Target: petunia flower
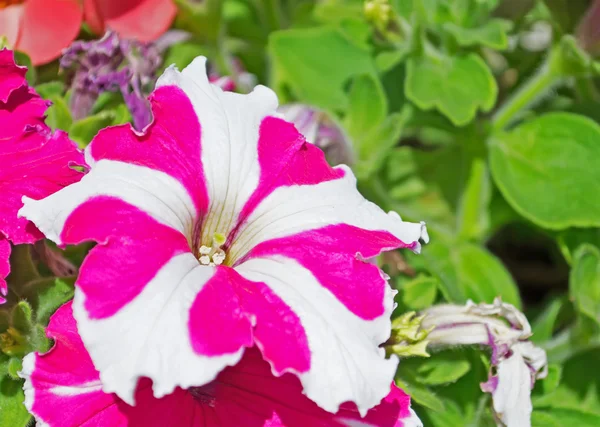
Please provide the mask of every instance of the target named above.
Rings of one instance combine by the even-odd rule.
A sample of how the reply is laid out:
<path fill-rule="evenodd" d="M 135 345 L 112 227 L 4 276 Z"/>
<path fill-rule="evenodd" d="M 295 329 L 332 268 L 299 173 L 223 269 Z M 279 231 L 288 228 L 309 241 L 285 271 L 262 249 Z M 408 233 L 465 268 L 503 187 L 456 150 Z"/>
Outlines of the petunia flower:
<path fill-rule="evenodd" d="M 475 304 L 470 300 L 466 305 L 440 304 L 424 311 L 425 316 L 421 323 L 422 328 L 434 328 L 428 335 L 429 346 L 466 345 L 476 344 L 490 346 L 492 371 L 489 380 L 481 385 L 482 391 L 492 393 L 494 411 L 506 427 L 526 427 L 531 425 L 531 417 L 532 407 L 530 395 L 536 380 L 547 376 L 547 359 L 545 351 L 528 341 L 532 334 L 530 325 L 523 313 L 510 304 L 504 303 L 498 298 L 491 304 Z"/>
<path fill-rule="evenodd" d="M 27 69 L 16 65 L 12 51 L 3 48 L 0 52 L 0 164 L 0 197 L 2 201 L 0 208 L 0 303 L 4 303 L 7 290 L 5 278 L 11 270 L 8 261 L 10 253 L 9 241 L 15 244 L 33 243 L 42 238 L 42 234 L 26 219 L 17 217 L 17 212 L 23 205 L 21 200 L 24 195 L 36 198 L 42 198 L 79 179 L 83 175 L 69 167 L 75 164 L 84 165 L 83 155 L 69 139 L 65 133 L 58 131 L 54 135 L 44 122 L 45 112 L 49 104 L 38 96 L 27 84 L 25 77 Z"/>
<path fill-rule="evenodd" d="M 61 53 L 78 35 L 83 21 L 87 23 L 91 30 L 98 34 L 103 34 L 108 28 L 116 31 L 123 37 L 146 42 L 157 38 L 168 29 L 176 14 L 176 8 L 172 0 L 85 0 L 81 1 L 77 0 L 9 0 L 0 2 L 0 36 L 6 36 L 10 46 L 29 55 L 34 65 L 44 64 L 57 58 Z"/>
<path fill-rule="evenodd" d="M 61 245 L 98 241 L 82 264 L 75 292 L 74 313 L 81 336 L 101 377 L 105 392 L 113 392 L 132 405 L 139 377 L 151 378 L 155 397 L 165 396 L 177 388 L 207 385 L 225 367 L 238 363 L 246 347 L 257 346 L 277 376 L 289 371 L 299 377 L 307 396 L 328 412 L 336 412 L 343 402 L 354 401 L 363 415 L 387 394 L 398 363 L 396 356 L 388 360 L 379 345 L 389 338 L 394 295 L 379 267 L 365 260 L 397 247 L 420 251 L 419 239 L 428 240 L 424 224 L 403 223 L 396 213 L 387 214 L 358 194 L 355 177 L 347 167 L 329 168 L 321 151 L 302 137 L 292 125 L 276 115 L 277 97 L 270 89 L 259 85 L 248 96 L 224 91 L 209 83 L 202 56 L 181 72 L 168 67 L 150 98 L 154 120 L 141 134 L 124 125 L 101 130 L 85 151 L 90 171 L 80 182 L 42 200 L 25 199 L 20 214 L 34 222 L 48 238 Z"/>
<path fill-rule="evenodd" d="M 346 164 L 350 165 L 354 163 L 354 157 L 351 142 L 341 126 L 332 119 L 327 113 L 311 107 L 307 105 L 295 103 L 296 104 L 289 104 L 279 107 L 279 112 L 283 114 L 287 120 L 291 121 L 301 133 L 305 136 L 307 140 L 323 150 L 330 162 L 335 165 L 340 164 Z"/>
<path fill-rule="evenodd" d="M 336 427 L 360 425 L 366 427 L 418 427 L 423 425 L 410 407 L 410 397 L 394 385 L 381 403 L 361 418 L 353 404 L 345 404 L 335 415 L 324 411 L 303 395 L 299 381 L 291 373 L 275 378 L 257 348 L 248 349 L 238 364 L 221 372 L 214 381 L 206 385 L 185 390 L 178 388 L 170 395 L 157 399 L 152 394 L 149 380 L 141 380 L 136 390 L 137 406 L 131 407 L 114 395 L 103 392 L 99 376 L 78 334 L 70 303 L 66 303 L 51 318 L 47 333 L 55 342 L 54 346 L 47 354 L 31 353 L 24 358 L 21 375 L 25 380 L 25 404 L 40 424 L 52 427 L 104 426 L 185 427 L 249 426 L 260 427 L 305 427 L 309 426 Z"/>

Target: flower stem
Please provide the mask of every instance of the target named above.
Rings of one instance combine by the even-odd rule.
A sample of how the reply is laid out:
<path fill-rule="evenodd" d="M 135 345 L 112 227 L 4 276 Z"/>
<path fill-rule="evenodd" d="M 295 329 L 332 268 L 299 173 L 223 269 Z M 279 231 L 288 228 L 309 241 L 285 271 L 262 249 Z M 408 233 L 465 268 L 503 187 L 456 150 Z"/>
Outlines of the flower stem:
<path fill-rule="evenodd" d="M 500 131 L 517 119 L 524 109 L 534 103 L 551 87 L 557 82 L 560 76 L 550 65 L 548 60 L 520 89 L 515 92 L 493 116 L 492 121 L 494 131 Z"/>

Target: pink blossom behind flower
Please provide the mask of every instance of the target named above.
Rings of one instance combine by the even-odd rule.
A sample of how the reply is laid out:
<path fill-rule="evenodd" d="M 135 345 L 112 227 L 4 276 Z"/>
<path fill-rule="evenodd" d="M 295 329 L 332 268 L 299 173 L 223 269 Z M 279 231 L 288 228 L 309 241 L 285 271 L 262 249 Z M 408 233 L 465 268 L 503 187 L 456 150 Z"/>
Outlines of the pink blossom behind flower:
<path fill-rule="evenodd" d="M 360 417 L 354 405 L 345 403 L 337 414 L 325 412 L 304 396 L 299 381 L 290 373 L 278 378 L 273 376 L 268 365 L 255 348 L 248 349 L 238 365 L 225 369 L 211 384 L 186 390 L 178 389 L 168 396 L 158 399 L 152 395 L 150 383 L 147 379 L 140 381 L 136 391 L 136 407 L 131 407 L 114 395 L 103 392 L 99 376 L 77 332 L 77 327 L 72 314 L 71 303 L 67 303 L 52 316 L 47 332 L 55 342 L 54 348 L 44 355 L 30 354 L 24 359 L 22 375 L 25 379 L 25 404 L 38 421 L 50 427 L 100 426 L 189 427 L 245 426 L 260 427 L 305 427 L 309 426 L 340 427 L 359 421 L 363 427 L 416 427 L 422 425 L 410 407 L 410 399 L 403 391 L 392 385 L 390 392 L 380 404 L 368 412 L 365 418 Z"/>
<path fill-rule="evenodd" d="M 52 133 L 49 127 L 44 123 L 45 113 L 49 103 L 43 100 L 27 84 L 25 78 L 26 68 L 15 65 L 12 51 L 0 49 L 0 162 L 3 166 L 0 170 L 0 197 L 2 201 L 0 208 L 0 302 L 4 302 L 6 294 L 6 284 L 4 279 L 9 271 L 8 258 L 10 251 L 9 241 L 16 244 L 33 243 L 43 237 L 33 224 L 24 218 L 17 218 L 17 212 L 22 206 L 22 196 L 43 198 L 79 179 L 83 175 L 69 167 L 74 164 L 85 164 L 82 154 L 63 132 Z"/>

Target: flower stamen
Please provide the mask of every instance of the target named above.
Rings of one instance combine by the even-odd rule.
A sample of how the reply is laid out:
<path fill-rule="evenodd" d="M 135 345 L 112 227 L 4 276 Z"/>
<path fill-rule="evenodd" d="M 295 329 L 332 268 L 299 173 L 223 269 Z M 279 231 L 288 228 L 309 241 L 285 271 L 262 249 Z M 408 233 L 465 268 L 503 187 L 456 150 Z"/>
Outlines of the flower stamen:
<path fill-rule="evenodd" d="M 211 247 L 204 245 L 201 246 L 198 251 L 198 258 L 199 262 L 203 265 L 214 266 L 221 265 L 226 258 L 226 252 L 220 247 L 226 242 L 226 238 L 223 234 L 219 233 L 215 233 L 213 236 L 212 243 Z"/>

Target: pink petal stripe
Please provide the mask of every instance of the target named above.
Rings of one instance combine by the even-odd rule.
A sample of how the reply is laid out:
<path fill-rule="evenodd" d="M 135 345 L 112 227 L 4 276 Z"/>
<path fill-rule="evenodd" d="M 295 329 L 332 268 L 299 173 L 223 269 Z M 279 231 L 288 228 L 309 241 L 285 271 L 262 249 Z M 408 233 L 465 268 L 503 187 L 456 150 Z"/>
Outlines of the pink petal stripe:
<path fill-rule="evenodd" d="M 205 213 L 209 202 L 201 159 L 201 128 L 197 116 L 189 99 L 181 89 L 175 86 L 164 86 L 155 90 L 149 98 L 155 120 L 141 135 L 137 134 L 129 124 L 107 128 L 99 132 L 90 145 L 89 152 L 92 159 L 96 161 L 104 159 L 114 160 L 143 166 L 166 173 L 178 180 L 187 190 L 197 209 L 198 216 Z"/>
<path fill-rule="evenodd" d="M 354 314 L 366 320 L 376 319 L 384 313 L 384 292 L 388 285 L 377 266 L 365 261 L 385 251 L 397 248 L 412 246 L 399 240 L 389 233 L 382 231 L 369 231 L 345 224 L 338 224 L 304 232 L 294 235 L 263 242 L 252 249 L 245 259 L 275 256 L 284 256 L 295 260 L 311 272 L 320 283 L 331 292 Z"/>
<path fill-rule="evenodd" d="M 297 131 L 294 125 L 276 117 L 267 117 L 261 121 L 258 144 L 258 157 L 260 168 L 260 176 L 258 186 L 244 206 L 238 217 L 237 229 L 242 226 L 245 221 L 260 202 L 279 187 L 295 185 L 311 185 L 343 177 L 345 172 L 341 169 L 333 169 L 327 164 L 323 152 L 312 144 L 306 142 L 305 138 Z M 230 239 L 234 239 L 236 232 L 230 234 Z"/>
<path fill-rule="evenodd" d="M 264 283 L 248 281 L 236 272 L 236 291 L 244 310 L 256 318 L 256 325 L 254 329 L 254 343 L 260 350 L 263 356 L 270 364 L 274 372 L 279 375 L 285 372 L 294 372 L 299 373 L 308 371 L 310 367 L 311 354 L 306 333 L 297 314 Z"/>
<path fill-rule="evenodd" d="M 90 318 L 100 319 L 111 316 L 136 297 L 161 268 L 165 264 L 174 256 L 189 251 L 189 246 L 184 236 L 179 232 L 158 222 L 143 211 L 116 198 L 105 196 L 97 196 L 78 206 L 67 219 L 61 235 L 62 242 L 66 244 L 78 244 L 85 241 L 94 240 L 100 244 L 92 249 L 82 265 L 77 284 L 86 296 L 85 306 Z M 94 218 L 110 218 L 110 221 L 93 221 Z"/>
<path fill-rule="evenodd" d="M 195 298 L 194 302 L 190 310 L 189 321 L 189 328 L 192 347 L 196 353 L 208 356 L 213 356 L 236 352 L 243 346 L 247 347 L 252 345 L 252 326 L 251 319 L 242 310 L 232 282 L 236 280 L 238 275 L 230 267 L 216 267 L 216 272 L 211 279 L 207 281 Z"/>
<path fill-rule="evenodd" d="M 0 102 L 6 103 L 8 100 L 10 95 L 14 90 L 27 85 L 25 77 L 27 71 L 26 67 L 16 65 L 13 52 L 7 49 L 0 49 Z"/>
<path fill-rule="evenodd" d="M 189 322 L 190 336 L 193 348 L 199 354 L 213 356 L 236 352 L 241 346 L 249 347 L 257 342 L 265 357 L 279 374 L 287 371 L 304 372 L 310 368 L 310 352 L 305 332 L 297 315 L 264 284 L 246 280 L 230 267 L 220 266 L 215 274 L 204 286 L 197 296 L 190 311 Z"/>
<path fill-rule="evenodd" d="M 296 377 L 290 374 L 275 378 L 257 348 L 248 349 L 239 364 L 225 369 L 214 382 L 202 387 L 194 387 L 186 391 L 177 388 L 170 396 L 159 399 L 153 397 L 148 379 L 142 379 L 138 384 L 135 407 L 129 406 L 112 394 L 106 394 L 99 390 L 99 376 L 78 335 L 70 303 L 63 305 L 52 317 L 47 334 L 56 341 L 53 349 L 44 355 L 31 354 L 26 357 L 22 374 L 26 381 L 25 385 L 26 405 L 39 422 L 45 422 L 51 427 L 99 426 L 132 427 L 213 427 L 234 426 L 257 427 L 305 427 L 309 426 L 332 427 L 349 426 L 354 421 L 362 426 L 383 427 L 402 427 L 404 420 L 412 419 L 409 396 L 393 385 L 388 396 L 377 406 L 369 411 L 365 418 L 361 418 L 353 404 L 345 403 L 337 414 L 325 412 L 302 394 L 302 386 Z"/>
<path fill-rule="evenodd" d="M 4 297 L 7 295 L 7 286 L 5 278 L 9 275 L 10 269 L 10 264 L 9 260 L 11 251 L 10 243 L 0 234 L 0 304 L 2 304 L 6 301 Z"/>

